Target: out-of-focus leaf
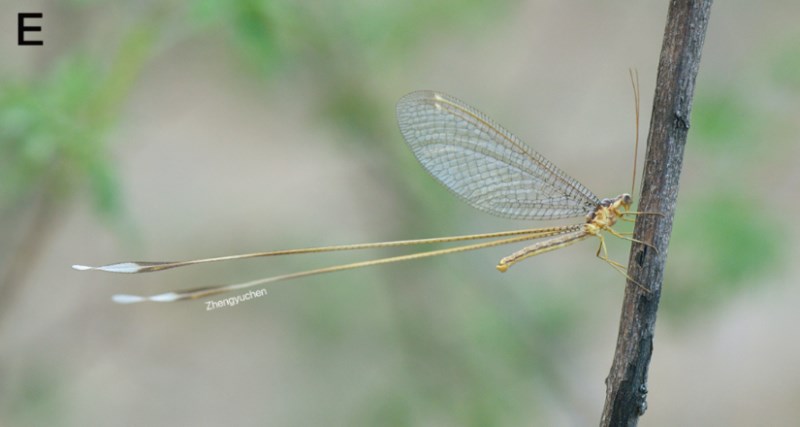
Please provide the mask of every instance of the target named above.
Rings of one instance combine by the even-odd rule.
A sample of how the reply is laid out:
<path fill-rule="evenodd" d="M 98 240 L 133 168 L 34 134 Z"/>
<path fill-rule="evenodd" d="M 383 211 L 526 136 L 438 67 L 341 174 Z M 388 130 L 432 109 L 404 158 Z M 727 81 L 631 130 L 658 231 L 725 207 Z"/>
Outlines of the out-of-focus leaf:
<path fill-rule="evenodd" d="M 745 153 L 740 150 L 754 147 L 753 142 L 757 136 L 759 119 L 755 111 L 749 110 L 747 100 L 741 98 L 734 92 L 726 91 L 717 93 L 699 93 L 695 101 L 692 113 L 692 125 L 693 139 L 699 146 L 714 150 L 729 150 L 728 152 L 739 150 L 740 155 Z"/>
<path fill-rule="evenodd" d="M 85 185 L 89 188 L 98 211 L 112 217 L 120 213 L 121 200 L 113 166 L 109 162 L 105 134 L 115 119 L 125 98 L 149 53 L 154 40 L 155 23 L 149 22 L 143 26 L 134 28 L 122 41 L 116 57 L 105 67 L 99 62 L 74 54 L 57 62 L 49 73 L 39 80 L 21 81 L 4 81 L 0 93 L 0 151 L 3 155 L 0 164 L 0 203 L 9 204 L 13 203 L 37 185 L 56 186 L 59 192 L 68 192 Z"/>
<path fill-rule="evenodd" d="M 752 283 L 761 283 L 760 276 L 769 273 L 770 269 L 781 264 L 782 249 L 785 245 L 781 239 L 781 224 L 762 210 L 753 209 L 754 203 L 741 195 L 733 194 L 715 194 L 706 199 L 685 202 L 677 212 L 676 225 L 670 249 L 670 256 L 675 264 L 685 266 L 679 271 L 669 270 L 664 284 L 671 291 L 663 296 L 665 309 L 684 312 L 723 302 L 726 297 L 735 295 L 736 291 Z"/>

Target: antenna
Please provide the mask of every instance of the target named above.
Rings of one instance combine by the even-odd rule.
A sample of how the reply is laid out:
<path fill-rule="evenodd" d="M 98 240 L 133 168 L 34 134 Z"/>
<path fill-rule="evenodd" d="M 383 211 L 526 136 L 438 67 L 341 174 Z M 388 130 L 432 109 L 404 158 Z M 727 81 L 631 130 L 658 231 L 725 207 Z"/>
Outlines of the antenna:
<path fill-rule="evenodd" d="M 635 191 L 635 184 L 637 165 L 639 140 L 640 106 L 640 95 L 638 74 L 638 70 L 630 67 L 629 72 L 634 95 L 635 107 L 635 126 L 636 132 L 634 154 L 633 171 L 631 195 L 633 195 Z"/>

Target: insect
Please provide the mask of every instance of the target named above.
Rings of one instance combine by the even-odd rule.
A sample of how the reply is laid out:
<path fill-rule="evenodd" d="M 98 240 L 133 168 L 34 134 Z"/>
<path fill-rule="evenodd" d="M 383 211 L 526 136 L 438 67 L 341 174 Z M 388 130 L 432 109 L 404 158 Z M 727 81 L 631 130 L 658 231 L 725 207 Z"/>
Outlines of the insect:
<path fill-rule="evenodd" d="M 435 91 L 416 91 L 405 96 L 397 103 L 397 117 L 401 133 L 421 165 L 436 179 L 460 198 L 477 209 L 502 217 L 526 220 L 546 220 L 583 217 L 583 222 L 571 225 L 459 236 L 285 250 L 172 262 L 124 262 L 95 267 L 73 264 L 75 270 L 95 270 L 118 273 L 137 273 L 152 272 L 191 265 L 237 259 L 406 246 L 425 244 L 488 240 L 484 242 L 321 268 L 265 278 L 242 283 L 191 289 L 148 296 L 119 294 L 111 298 L 118 303 L 131 303 L 145 301 L 168 302 L 201 298 L 269 283 L 334 272 L 542 239 L 501 259 L 495 268 L 502 272 L 524 259 L 570 245 L 590 237 L 599 238 L 599 246 L 596 255 L 626 277 L 625 266 L 609 258 L 603 233 L 638 242 L 627 234 L 618 232 L 612 228 L 620 220 L 633 221 L 625 216 L 641 214 L 631 211 L 632 197 L 628 192 L 613 198 L 600 199 L 586 187 L 571 177 L 484 114 L 456 98 Z M 631 71 L 636 107 L 637 148 L 638 147 L 639 89 Z"/>

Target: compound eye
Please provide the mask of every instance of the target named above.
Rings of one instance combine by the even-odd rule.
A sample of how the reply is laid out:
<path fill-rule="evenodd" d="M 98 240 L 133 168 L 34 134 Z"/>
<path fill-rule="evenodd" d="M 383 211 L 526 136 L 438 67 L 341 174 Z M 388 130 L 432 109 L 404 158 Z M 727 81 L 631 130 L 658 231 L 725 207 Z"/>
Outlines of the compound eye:
<path fill-rule="evenodd" d="M 628 205 L 632 204 L 632 198 L 630 194 L 625 193 L 625 194 L 622 195 L 622 202 L 624 205 Z"/>

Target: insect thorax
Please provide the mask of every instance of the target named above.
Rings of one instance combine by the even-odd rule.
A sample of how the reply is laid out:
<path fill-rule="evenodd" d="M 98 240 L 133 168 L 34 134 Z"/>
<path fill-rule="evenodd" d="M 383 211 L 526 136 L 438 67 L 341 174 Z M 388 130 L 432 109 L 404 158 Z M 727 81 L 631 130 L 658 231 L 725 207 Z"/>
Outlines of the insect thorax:
<path fill-rule="evenodd" d="M 608 228 L 614 225 L 623 212 L 629 210 L 632 203 L 632 198 L 628 193 L 624 193 L 614 198 L 606 198 L 601 200 L 592 212 L 587 215 L 587 224 L 591 224 L 600 229 Z"/>

